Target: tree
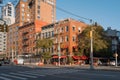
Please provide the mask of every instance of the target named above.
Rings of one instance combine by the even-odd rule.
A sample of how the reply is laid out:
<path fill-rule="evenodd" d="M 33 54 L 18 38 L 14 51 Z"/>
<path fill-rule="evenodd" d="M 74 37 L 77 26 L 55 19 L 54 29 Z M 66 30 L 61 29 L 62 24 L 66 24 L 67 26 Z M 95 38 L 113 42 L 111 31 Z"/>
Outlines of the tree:
<path fill-rule="evenodd" d="M 78 39 L 79 43 L 78 41 L 79 49 L 80 53 L 85 55 L 89 56 L 90 50 L 90 32 L 92 27 L 93 33 L 93 47 L 94 53 L 95 55 L 103 51 L 103 54 L 106 50 L 107 52 L 110 45 L 110 43 L 109 39 L 106 38 L 105 32 L 103 28 L 103 26 L 102 28 L 99 24 L 98 26 L 94 25 L 89 25 L 82 33 L 78 35 L 78 37 L 79 41 Z"/>
<path fill-rule="evenodd" d="M 44 50 L 43 51 L 43 52 L 38 53 L 40 54 L 42 59 L 44 59 L 48 64 L 48 61 L 51 57 L 50 51 L 47 50 L 47 49 L 52 47 L 53 43 L 54 42 L 50 39 L 49 38 L 45 39 L 41 39 L 37 40 L 36 44 L 36 48 L 39 49 L 39 48 Z"/>

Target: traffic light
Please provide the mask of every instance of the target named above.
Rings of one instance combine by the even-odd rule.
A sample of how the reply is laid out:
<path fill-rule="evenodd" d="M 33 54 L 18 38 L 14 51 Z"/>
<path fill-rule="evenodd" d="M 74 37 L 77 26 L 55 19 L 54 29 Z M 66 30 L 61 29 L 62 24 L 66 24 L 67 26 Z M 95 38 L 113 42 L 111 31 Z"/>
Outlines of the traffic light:
<path fill-rule="evenodd" d="M 0 4 L 4 3 L 3 2 L 3 0 L 0 0 Z"/>

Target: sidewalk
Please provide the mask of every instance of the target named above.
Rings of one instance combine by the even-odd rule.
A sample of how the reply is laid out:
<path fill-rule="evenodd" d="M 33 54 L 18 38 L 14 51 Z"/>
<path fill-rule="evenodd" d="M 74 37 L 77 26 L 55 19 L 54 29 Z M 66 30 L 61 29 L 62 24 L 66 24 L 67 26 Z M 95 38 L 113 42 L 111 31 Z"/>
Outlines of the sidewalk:
<path fill-rule="evenodd" d="M 50 65 L 52 64 L 46 65 L 48 64 L 40 66 L 39 66 L 33 63 L 27 63 L 22 66 L 25 66 L 33 68 L 68 68 L 81 69 L 86 69 L 90 70 L 90 65 L 63 65 L 57 66 L 59 65 L 55 66 L 57 65 Z M 112 70 L 116 71 L 120 71 L 120 66 L 117 67 L 113 66 L 99 66 L 95 67 L 94 65 L 94 70 L 107 70 L 114 71 Z"/>

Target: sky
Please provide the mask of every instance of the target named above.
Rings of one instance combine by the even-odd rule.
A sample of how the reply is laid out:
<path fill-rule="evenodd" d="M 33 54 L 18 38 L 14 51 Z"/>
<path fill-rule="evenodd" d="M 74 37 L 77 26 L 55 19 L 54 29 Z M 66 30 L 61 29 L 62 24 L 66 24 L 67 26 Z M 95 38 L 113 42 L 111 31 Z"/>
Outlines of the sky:
<path fill-rule="evenodd" d="M 104 29 L 107 29 L 107 27 L 112 27 L 110 28 L 115 29 L 119 31 L 120 31 L 120 0 L 56 0 L 56 4 L 57 2 L 56 6 L 58 7 L 56 10 L 56 13 L 57 21 L 62 20 L 60 19 L 71 18 L 82 21 L 86 23 L 90 24 L 89 21 L 79 17 L 76 17 L 72 15 L 68 14 L 63 11 L 59 10 L 58 8 L 60 8 L 72 13 L 76 15 L 90 19 L 91 19 L 95 22 L 96 22 L 102 26 L 103 26 Z M 14 0 L 4 0 L 4 2 L 12 1 L 16 1 Z"/>
<path fill-rule="evenodd" d="M 56 6 L 63 9 L 73 13 L 79 16 L 91 19 L 96 22 L 102 26 L 103 26 L 104 29 L 107 29 L 107 27 L 112 27 L 110 28 L 115 29 L 119 31 L 120 31 L 120 0 L 57 0 L 57 4 Z M 60 19 L 69 18 L 67 17 L 72 18 L 78 20 L 84 21 L 84 22 L 88 23 L 88 20 L 85 20 L 85 19 L 73 16 L 74 15 L 67 14 L 64 12 L 58 9 L 57 10 L 57 20 L 62 20 Z"/>

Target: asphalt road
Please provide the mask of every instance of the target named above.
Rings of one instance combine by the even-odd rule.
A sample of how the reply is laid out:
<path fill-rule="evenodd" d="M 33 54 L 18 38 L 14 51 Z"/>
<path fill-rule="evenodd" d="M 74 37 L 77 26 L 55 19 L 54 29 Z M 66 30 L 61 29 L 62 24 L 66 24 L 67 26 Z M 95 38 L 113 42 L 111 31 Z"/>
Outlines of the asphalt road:
<path fill-rule="evenodd" d="M 120 72 L 118 71 L 112 71 L 96 70 L 79 69 L 77 68 L 78 69 L 72 68 L 33 68 L 22 66 L 17 66 L 7 65 L 3 65 L 5 66 L 0 66 L 0 80 L 120 80 Z"/>

